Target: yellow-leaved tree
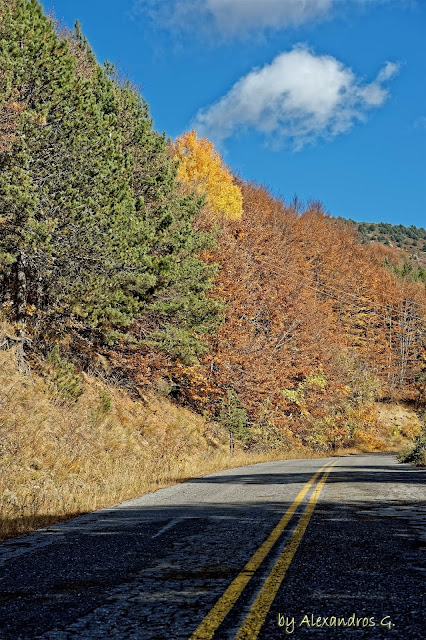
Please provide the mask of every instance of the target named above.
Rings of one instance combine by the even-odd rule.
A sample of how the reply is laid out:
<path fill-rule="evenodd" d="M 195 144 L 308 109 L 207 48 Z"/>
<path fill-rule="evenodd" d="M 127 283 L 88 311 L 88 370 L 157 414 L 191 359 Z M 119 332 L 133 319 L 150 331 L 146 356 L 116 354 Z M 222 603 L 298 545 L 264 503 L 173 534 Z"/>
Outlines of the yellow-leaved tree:
<path fill-rule="evenodd" d="M 218 217 L 223 216 L 229 219 L 237 219 L 241 217 L 242 211 L 242 193 L 222 159 L 218 151 L 214 149 L 214 145 L 206 138 L 198 138 L 196 130 L 184 133 L 177 138 L 173 146 L 173 156 L 179 162 L 178 177 L 183 184 L 198 193 L 206 196 L 207 203 L 214 215 Z"/>

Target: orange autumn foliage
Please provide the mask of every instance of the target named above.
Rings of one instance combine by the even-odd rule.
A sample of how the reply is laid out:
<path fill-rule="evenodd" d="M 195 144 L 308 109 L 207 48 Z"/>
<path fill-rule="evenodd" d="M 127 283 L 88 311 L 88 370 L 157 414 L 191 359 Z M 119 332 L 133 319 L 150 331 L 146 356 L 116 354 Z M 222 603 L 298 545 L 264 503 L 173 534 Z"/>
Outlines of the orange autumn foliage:
<path fill-rule="evenodd" d="M 375 449 L 382 447 L 377 425 L 377 412 L 373 404 L 374 398 L 416 399 L 422 370 L 426 370 L 426 298 L 424 285 L 403 280 L 384 267 L 385 257 L 390 265 L 398 256 L 390 249 L 360 244 L 352 230 L 326 214 L 319 203 L 312 203 L 302 210 L 297 201 L 289 205 L 271 195 L 264 187 L 240 181 L 238 185 L 243 197 L 243 216 L 237 220 L 222 219 L 216 249 L 203 254 L 205 261 L 220 265 L 212 296 L 225 301 L 225 319 L 218 332 L 207 339 L 207 351 L 197 366 L 187 366 L 159 355 L 130 346 L 115 355 L 114 363 L 124 377 L 130 376 L 140 387 L 164 378 L 172 396 L 196 410 L 216 418 L 224 414 L 224 405 L 229 397 L 237 398 L 247 415 L 247 446 L 254 442 L 264 447 L 301 444 L 317 450 L 326 450 L 350 445 Z M 135 322 L 135 337 L 141 331 Z"/>
<path fill-rule="evenodd" d="M 383 395 L 391 395 L 397 388 L 400 395 L 410 396 L 413 381 L 426 361 L 424 342 L 425 301 L 424 287 L 402 281 L 384 268 L 381 254 L 374 248 L 359 244 L 351 231 L 325 214 L 319 203 L 313 203 L 300 213 L 294 205 L 288 206 L 271 196 L 262 186 L 240 183 L 244 204 L 242 220 L 224 223 L 218 249 L 204 258 L 221 264 L 214 295 L 226 301 L 226 319 L 218 333 L 210 339 L 208 352 L 198 367 L 174 367 L 174 375 L 179 384 L 180 396 L 194 407 L 218 415 L 227 390 L 232 388 L 246 407 L 251 425 L 267 424 L 297 441 L 308 443 L 315 430 L 335 444 L 348 437 L 350 420 L 366 421 L 358 388 L 373 386 L 375 377 L 380 381 Z M 305 398 L 297 406 L 284 394 L 287 389 L 299 390 L 305 384 Z M 321 388 L 306 383 L 319 371 L 323 372 L 327 387 Z"/>

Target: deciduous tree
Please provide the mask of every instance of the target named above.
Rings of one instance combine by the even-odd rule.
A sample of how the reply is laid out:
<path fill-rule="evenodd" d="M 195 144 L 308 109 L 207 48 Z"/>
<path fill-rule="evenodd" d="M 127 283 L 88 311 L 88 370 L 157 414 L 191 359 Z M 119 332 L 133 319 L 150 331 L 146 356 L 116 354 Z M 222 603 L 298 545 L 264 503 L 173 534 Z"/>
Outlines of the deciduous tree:
<path fill-rule="evenodd" d="M 232 220 L 240 218 L 242 213 L 242 197 L 240 189 L 233 178 L 229 170 L 225 165 L 219 153 L 207 138 L 198 138 L 196 131 L 192 130 L 177 138 L 173 146 L 173 157 L 179 161 L 178 177 L 190 190 L 194 190 L 197 194 L 205 195 L 207 202 L 213 216 L 225 217 Z"/>

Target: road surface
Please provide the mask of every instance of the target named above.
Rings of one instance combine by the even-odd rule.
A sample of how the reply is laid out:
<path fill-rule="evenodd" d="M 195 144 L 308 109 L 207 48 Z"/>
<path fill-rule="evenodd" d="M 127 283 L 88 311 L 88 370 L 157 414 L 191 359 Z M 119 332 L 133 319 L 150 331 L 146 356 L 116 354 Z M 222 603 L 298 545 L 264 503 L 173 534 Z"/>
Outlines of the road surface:
<path fill-rule="evenodd" d="M 265 463 L 212 474 L 0 544 L 0 638 L 10 640 L 132 639 L 137 640 L 272 640 L 287 638 L 400 638 L 415 640 L 426 638 L 424 609 L 426 516 L 425 470 L 397 464 L 394 455 L 373 454 L 314 460 L 295 460 Z"/>

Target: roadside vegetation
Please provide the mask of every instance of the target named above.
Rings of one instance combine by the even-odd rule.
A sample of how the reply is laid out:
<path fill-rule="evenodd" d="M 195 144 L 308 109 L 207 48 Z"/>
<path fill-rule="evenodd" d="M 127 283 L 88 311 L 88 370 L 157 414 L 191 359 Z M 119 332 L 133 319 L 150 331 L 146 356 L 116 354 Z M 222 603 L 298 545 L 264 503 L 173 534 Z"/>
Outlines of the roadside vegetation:
<path fill-rule="evenodd" d="M 424 413 L 421 420 L 422 424 L 421 432 L 414 437 L 414 442 L 408 447 L 403 449 L 398 456 L 398 461 L 405 463 L 411 463 L 417 466 L 426 466 L 426 416 Z"/>
<path fill-rule="evenodd" d="M 325 454 L 316 447 L 296 446 L 281 438 L 272 439 L 268 431 L 264 436 L 263 443 L 251 448 L 244 444 L 246 433 L 240 431 L 245 422 L 245 416 L 229 399 L 217 421 L 210 420 L 170 401 L 167 388 L 145 391 L 137 397 L 125 391 L 118 380 L 78 372 L 56 353 L 35 365 L 31 375 L 17 371 L 14 349 L 0 350 L 0 540 L 89 511 L 107 506 L 182 481 L 222 469 L 279 459 L 319 457 Z M 396 450 L 417 432 L 418 427 L 410 412 L 404 412 L 401 420 L 393 425 L 385 416 L 354 448 L 335 449 L 335 455 L 361 451 Z M 0 330 L 0 345 L 7 339 L 11 327 L 3 323 Z"/>
<path fill-rule="evenodd" d="M 116 379 L 75 372 L 56 354 L 39 364 L 31 374 L 17 372 L 14 348 L 0 351 L 0 540 L 63 519 L 122 501 L 165 486 L 218 470 L 275 459 L 309 457 L 316 454 L 300 447 L 262 448 L 250 452 L 237 441 L 231 456 L 229 441 L 231 436 L 226 426 L 209 420 L 173 403 L 164 395 L 167 390 L 157 388 L 137 397 L 125 391 Z M 9 327 L 3 323 L 0 332 L 0 345 L 9 333 Z"/>
<path fill-rule="evenodd" d="M 400 250 L 378 242 L 361 244 L 356 229 L 329 216 L 319 202 L 282 201 L 263 186 L 234 177 L 210 141 L 192 131 L 171 142 L 154 130 L 146 101 L 108 62 L 99 65 L 78 23 L 71 32 L 45 16 L 38 0 L 4 0 L 0 5 L 0 379 L 0 487 L 3 536 L 76 513 L 97 508 L 178 480 L 217 469 L 267 459 L 395 449 L 421 433 L 417 419 L 399 424 L 383 418 L 383 407 L 424 407 L 426 371 L 426 292 L 422 277 L 414 276 Z M 424 231 L 412 232 L 418 244 Z"/>

